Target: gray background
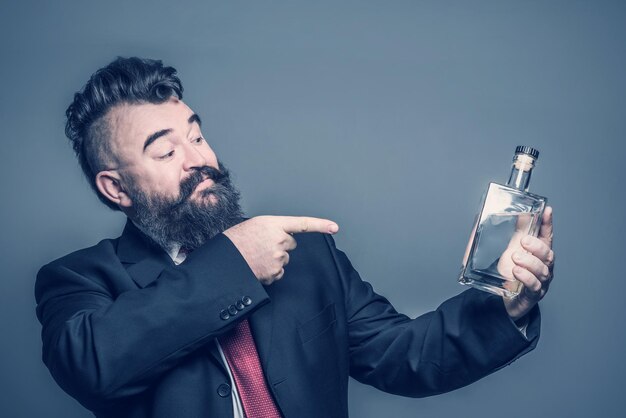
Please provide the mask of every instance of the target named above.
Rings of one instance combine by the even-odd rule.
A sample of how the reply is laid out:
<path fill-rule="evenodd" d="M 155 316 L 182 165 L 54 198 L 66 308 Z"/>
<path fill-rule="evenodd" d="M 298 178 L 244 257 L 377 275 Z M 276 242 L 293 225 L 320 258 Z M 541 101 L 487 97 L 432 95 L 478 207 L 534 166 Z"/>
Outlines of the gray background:
<path fill-rule="evenodd" d="M 0 14 L 1 150 L 2 232 L 0 236 L 2 275 L 0 282 L 0 414 L 4 417 L 86 417 L 91 416 L 56 386 L 40 360 L 39 325 L 34 316 L 33 283 L 38 267 L 52 259 L 120 233 L 124 219 L 101 205 L 86 186 L 63 132 L 65 108 L 93 71 L 119 55 L 155 57 L 177 67 L 186 88 L 185 101 L 203 117 L 207 139 L 233 171 L 249 214 L 313 215 L 334 218 L 343 229 L 336 238 L 365 279 L 404 312 L 415 317 L 462 290 L 455 281 L 473 217 L 488 180 L 506 181 L 515 145 L 536 145 L 542 152 L 530 189 L 548 197 L 555 210 L 557 278 L 543 303 L 543 334 L 538 349 L 505 369 L 457 392 L 421 400 L 395 397 L 351 381 L 350 406 L 353 417 L 503 417 L 617 417 L 626 407 L 624 392 L 625 310 L 622 293 L 625 221 L 624 174 L 621 164 L 626 154 L 625 3 L 604 1 L 476 1 L 472 2 L 364 1 L 353 2 L 119 1 L 3 2 Z"/>

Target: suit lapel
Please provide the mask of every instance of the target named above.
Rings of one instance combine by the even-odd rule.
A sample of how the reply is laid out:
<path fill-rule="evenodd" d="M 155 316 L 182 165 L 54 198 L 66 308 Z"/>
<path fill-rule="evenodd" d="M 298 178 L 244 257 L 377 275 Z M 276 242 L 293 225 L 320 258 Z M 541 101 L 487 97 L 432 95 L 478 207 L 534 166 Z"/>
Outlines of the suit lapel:
<path fill-rule="evenodd" d="M 119 258 L 127 267 L 127 271 L 133 280 L 140 288 L 144 288 L 153 282 L 165 268 L 175 265 L 168 254 L 149 238 L 138 229 L 129 218 L 118 243 L 117 252 Z"/>
<path fill-rule="evenodd" d="M 272 335 L 273 302 L 270 302 L 257 309 L 249 318 L 252 333 L 262 366 L 265 368 L 269 359 Z"/>
<path fill-rule="evenodd" d="M 251 329 L 261 364 L 263 370 L 269 383 L 272 384 L 285 379 L 284 370 L 280 367 L 273 367 L 273 365 L 281 363 L 272 362 L 272 358 L 271 354 L 273 345 L 277 343 L 273 341 L 274 335 L 273 328 L 276 303 L 273 300 L 257 309 L 249 318 Z M 272 300 L 271 290 L 272 286 L 268 286 L 266 289 Z"/>

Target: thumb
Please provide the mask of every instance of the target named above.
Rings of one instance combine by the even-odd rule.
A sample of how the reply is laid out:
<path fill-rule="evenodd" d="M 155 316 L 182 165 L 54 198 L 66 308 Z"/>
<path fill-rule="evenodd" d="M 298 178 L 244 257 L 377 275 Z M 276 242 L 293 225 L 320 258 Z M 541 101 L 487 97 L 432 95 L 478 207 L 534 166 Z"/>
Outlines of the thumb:
<path fill-rule="evenodd" d="M 541 225 L 538 238 L 545 242 L 550 248 L 552 246 L 553 234 L 553 210 L 551 206 L 547 206 L 544 211 L 542 221 L 542 225 Z"/>

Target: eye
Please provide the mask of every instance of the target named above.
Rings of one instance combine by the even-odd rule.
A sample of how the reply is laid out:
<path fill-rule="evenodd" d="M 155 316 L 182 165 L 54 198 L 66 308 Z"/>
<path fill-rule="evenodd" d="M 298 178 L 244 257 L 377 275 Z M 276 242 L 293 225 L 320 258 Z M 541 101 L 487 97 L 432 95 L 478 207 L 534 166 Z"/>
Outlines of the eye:
<path fill-rule="evenodd" d="M 169 152 L 168 153 L 161 156 L 157 157 L 158 160 L 165 160 L 173 156 L 174 154 L 174 150 L 173 150 Z"/>
<path fill-rule="evenodd" d="M 204 142 L 204 138 L 200 137 L 194 139 L 191 141 L 195 144 L 199 144 L 203 142 Z"/>

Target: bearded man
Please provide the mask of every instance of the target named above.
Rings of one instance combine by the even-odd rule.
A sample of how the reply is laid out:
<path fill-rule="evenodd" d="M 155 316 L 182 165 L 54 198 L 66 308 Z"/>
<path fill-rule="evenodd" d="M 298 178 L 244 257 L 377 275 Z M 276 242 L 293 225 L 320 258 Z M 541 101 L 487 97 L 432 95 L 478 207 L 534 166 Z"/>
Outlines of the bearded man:
<path fill-rule="evenodd" d="M 553 262 L 551 208 L 546 210 L 540 235 L 522 242 L 527 253 L 515 261 L 517 278 L 524 284 L 524 292 L 514 301 L 471 289 L 444 302 L 437 310 L 413 319 L 401 314 L 359 277 L 344 253 L 337 249 L 331 236 L 339 230 L 333 221 L 318 218 L 265 216 L 245 219 L 228 172 L 202 135 L 200 117 L 182 101 L 184 91 L 174 69 L 151 59 L 119 58 L 93 74 L 68 109 L 66 131 L 88 181 L 103 203 L 129 218 L 122 235 L 68 255 L 41 268 L 36 284 L 37 315 L 42 325 L 43 360 L 60 387 L 99 417 L 131 418 L 240 417 L 348 417 L 348 376 L 388 392 L 415 397 L 433 395 L 464 386 L 506 365 L 534 348 L 539 337 L 540 317 L 537 304 L 549 287 Z"/>

